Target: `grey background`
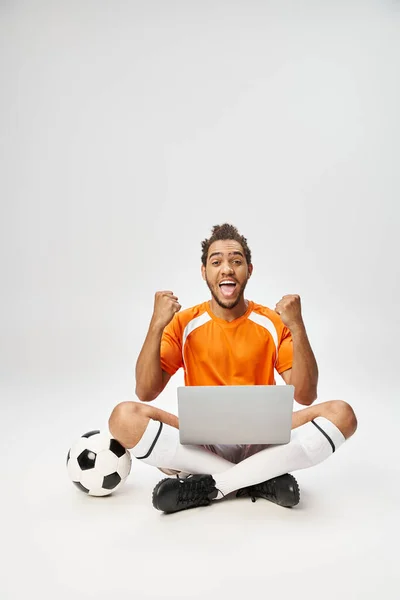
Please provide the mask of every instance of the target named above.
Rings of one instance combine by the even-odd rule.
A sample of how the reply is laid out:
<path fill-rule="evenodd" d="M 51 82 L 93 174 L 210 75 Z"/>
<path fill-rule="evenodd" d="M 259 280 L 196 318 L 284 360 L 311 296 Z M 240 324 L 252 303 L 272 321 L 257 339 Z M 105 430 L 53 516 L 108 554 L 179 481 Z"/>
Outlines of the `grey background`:
<path fill-rule="evenodd" d="M 293 590 L 282 589 L 282 581 L 291 581 L 299 598 L 355 598 L 396 598 L 393 533 L 398 525 L 398 397 L 399 193 L 400 3 L 387 1 L 146 1 L 38 2 L 4 1 L 0 4 L 0 164 L 1 232 L 0 361 L 1 444 L 6 568 L 3 597 L 109 598 L 110 593 L 136 593 L 139 598 L 224 597 L 261 588 L 292 598 Z M 156 289 L 172 289 L 186 308 L 210 297 L 200 274 L 201 241 L 210 235 L 212 225 L 232 221 L 249 240 L 255 270 L 245 296 L 272 308 L 284 294 L 300 293 L 305 323 L 320 369 L 319 402 L 335 398 L 348 400 L 359 418 L 359 430 L 343 449 L 323 465 L 297 473 L 302 492 L 302 508 L 287 512 L 269 503 L 229 502 L 163 519 L 151 506 L 151 492 L 161 473 L 135 461 L 129 483 L 115 497 L 88 500 L 70 485 L 63 466 L 68 447 L 86 430 L 105 427 L 113 405 L 134 398 L 134 365 L 145 337 Z M 154 405 L 176 412 L 176 387 L 184 381 L 179 372 Z"/>

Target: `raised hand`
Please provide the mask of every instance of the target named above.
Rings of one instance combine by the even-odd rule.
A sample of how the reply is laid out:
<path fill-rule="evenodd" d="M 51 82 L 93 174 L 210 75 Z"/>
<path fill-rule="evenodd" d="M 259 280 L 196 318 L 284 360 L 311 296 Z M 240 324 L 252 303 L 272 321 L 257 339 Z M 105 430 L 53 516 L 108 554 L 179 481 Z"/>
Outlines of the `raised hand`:
<path fill-rule="evenodd" d="M 282 322 L 290 329 L 304 325 L 301 312 L 301 303 L 300 296 L 295 294 L 283 296 L 281 300 L 277 303 L 275 308 L 275 312 L 280 315 Z"/>
<path fill-rule="evenodd" d="M 178 297 L 174 295 L 172 291 L 158 291 L 155 295 L 153 315 L 152 318 L 152 323 L 158 327 L 165 328 L 172 319 L 175 314 L 182 308 L 178 301 Z"/>

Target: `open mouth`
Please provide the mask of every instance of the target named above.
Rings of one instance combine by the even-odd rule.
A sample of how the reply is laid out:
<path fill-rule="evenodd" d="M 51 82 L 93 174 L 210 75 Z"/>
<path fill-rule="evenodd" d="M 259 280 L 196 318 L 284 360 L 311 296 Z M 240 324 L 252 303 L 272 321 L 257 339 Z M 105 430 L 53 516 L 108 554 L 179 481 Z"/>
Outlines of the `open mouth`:
<path fill-rule="evenodd" d="M 222 294 L 225 298 L 229 298 L 233 296 L 236 290 L 237 286 L 236 282 L 230 281 L 222 281 L 219 285 Z"/>

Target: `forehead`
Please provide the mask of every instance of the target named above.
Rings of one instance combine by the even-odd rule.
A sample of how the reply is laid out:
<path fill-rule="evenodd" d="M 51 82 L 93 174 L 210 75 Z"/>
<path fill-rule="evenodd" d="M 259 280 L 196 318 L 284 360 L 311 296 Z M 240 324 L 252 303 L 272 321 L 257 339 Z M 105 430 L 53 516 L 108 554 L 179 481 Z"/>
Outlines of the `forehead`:
<path fill-rule="evenodd" d="M 244 255 L 244 251 L 242 245 L 238 242 L 234 240 L 219 240 L 212 243 L 210 246 L 208 253 L 208 257 L 213 253 L 217 252 L 219 253 L 228 254 L 231 252 L 235 252 L 239 251 Z"/>

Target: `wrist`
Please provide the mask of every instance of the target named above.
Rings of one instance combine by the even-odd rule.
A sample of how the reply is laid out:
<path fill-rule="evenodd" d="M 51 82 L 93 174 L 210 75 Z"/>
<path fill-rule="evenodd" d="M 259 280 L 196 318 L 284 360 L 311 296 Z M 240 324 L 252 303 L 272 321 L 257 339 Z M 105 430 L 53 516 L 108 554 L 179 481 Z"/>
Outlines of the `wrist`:
<path fill-rule="evenodd" d="M 293 337 L 294 336 L 298 336 L 306 333 L 306 330 L 303 322 L 299 323 L 297 323 L 289 327 L 288 327 Z"/>
<path fill-rule="evenodd" d="M 149 332 L 153 334 L 161 337 L 163 333 L 165 326 L 165 325 L 158 321 L 152 319 L 150 323 L 149 330 Z"/>

